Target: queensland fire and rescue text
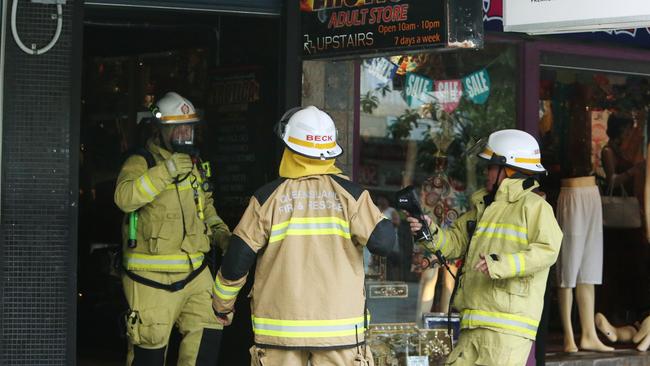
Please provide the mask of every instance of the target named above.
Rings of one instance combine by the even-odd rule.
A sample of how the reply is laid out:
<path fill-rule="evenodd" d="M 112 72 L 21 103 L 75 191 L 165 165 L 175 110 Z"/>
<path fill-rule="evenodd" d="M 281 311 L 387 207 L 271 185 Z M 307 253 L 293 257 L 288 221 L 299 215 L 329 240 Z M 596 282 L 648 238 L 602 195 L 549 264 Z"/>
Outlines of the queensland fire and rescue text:
<path fill-rule="evenodd" d="M 296 211 L 313 210 L 311 211 L 326 210 L 333 210 L 337 212 L 342 212 L 343 208 L 337 193 L 332 191 L 292 191 L 288 194 L 284 194 L 279 197 L 280 203 L 278 210 L 281 213 L 286 213 Z"/>

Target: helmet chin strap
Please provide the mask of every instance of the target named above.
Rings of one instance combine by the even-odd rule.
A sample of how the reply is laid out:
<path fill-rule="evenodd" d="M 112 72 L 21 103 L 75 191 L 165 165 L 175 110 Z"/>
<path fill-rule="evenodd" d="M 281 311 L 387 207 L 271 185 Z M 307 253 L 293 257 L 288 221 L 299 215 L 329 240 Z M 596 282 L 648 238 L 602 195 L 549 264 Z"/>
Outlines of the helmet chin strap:
<path fill-rule="evenodd" d="M 485 203 L 486 207 L 490 205 L 494 200 L 499 187 L 499 179 L 501 174 L 504 169 L 503 165 L 499 165 L 499 169 L 494 182 L 491 191 L 484 198 Z"/>

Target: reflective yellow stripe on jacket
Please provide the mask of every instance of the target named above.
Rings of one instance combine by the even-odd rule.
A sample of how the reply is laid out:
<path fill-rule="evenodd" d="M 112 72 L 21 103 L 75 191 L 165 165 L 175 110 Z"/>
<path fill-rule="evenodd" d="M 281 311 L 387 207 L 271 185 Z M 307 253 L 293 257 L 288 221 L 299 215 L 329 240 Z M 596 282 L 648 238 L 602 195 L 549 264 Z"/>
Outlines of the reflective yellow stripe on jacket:
<path fill-rule="evenodd" d="M 447 243 L 447 239 L 445 231 L 441 230 L 438 230 L 435 241 L 433 249 L 436 251 L 438 250 L 443 251 Z"/>
<path fill-rule="evenodd" d="M 507 240 L 526 245 L 528 242 L 528 235 L 527 230 L 525 227 L 509 224 L 502 224 L 479 222 L 474 236 L 479 237 L 498 238 Z"/>
<path fill-rule="evenodd" d="M 253 330 L 256 335 L 260 335 L 284 338 L 316 338 L 337 337 L 363 335 L 365 331 L 364 316 L 353 318 L 330 320 L 281 320 L 277 319 L 261 318 L 252 316 Z"/>
<path fill-rule="evenodd" d="M 336 235 L 347 239 L 351 239 L 349 223 L 337 217 L 294 217 L 289 220 L 282 222 L 272 226 L 269 244 L 280 241 L 288 236 L 319 235 Z"/>
<path fill-rule="evenodd" d="M 153 200 L 160 192 L 153 184 L 150 178 L 147 173 L 146 173 L 136 180 L 136 186 L 141 194 L 142 194 L 150 200 Z M 181 182 L 177 184 L 168 184 L 165 188 L 165 190 L 174 190 L 183 191 L 193 189 L 189 179 L 186 179 Z M 202 179 L 198 179 L 199 185 L 202 181 Z"/>
<path fill-rule="evenodd" d="M 218 297 L 224 300 L 230 300 L 236 298 L 238 294 L 241 289 L 241 287 L 228 286 L 223 284 L 217 275 L 215 279 L 214 290 L 214 294 Z"/>
<path fill-rule="evenodd" d="M 461 315 L 461 328 L 474 328 L 487 327 L 498 328 L 511 331 L 525 335 L 535 337 L 538 329 L 539 321 L 521 316 L 511 314 L 478 310 L 464 310 Z"/>
<path fill-rule="evenodd" d="M 195 270 L 200 267 L 204 259 L 204 253 L 169 255 L 152 255 L 139 253 L 125 252 L 123 255 L 123 265 L 128 270 L 154 271 L 169 272 L 182 272 Z"/>
<path fill-rule="evenodd" d="M 511 269 L 511 273 L 513 277 L 517 276 L 521 276 L 525 275 L 525 257 L 520 253 L 516 253 L 512 254 L 505 255 L 508 261 Z"/>
<path fill-rule="evenodd" d="M 136 180 L 136 186 L 141 194 L 148 198 L 146 199 L 152 200 L 160 193 L 155 187 L 147 173 L 146 173 Z"/>

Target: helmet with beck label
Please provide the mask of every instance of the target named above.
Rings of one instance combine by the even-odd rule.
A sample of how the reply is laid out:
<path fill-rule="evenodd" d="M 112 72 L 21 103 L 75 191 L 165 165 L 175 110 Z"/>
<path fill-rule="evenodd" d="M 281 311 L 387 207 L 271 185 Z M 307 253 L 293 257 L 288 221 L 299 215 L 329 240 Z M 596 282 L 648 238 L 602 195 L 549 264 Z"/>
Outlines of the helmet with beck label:
<path fill-rule="evenodd" d="M 294 108 L 286 112 L 277 126 L 277 131 L 278 135 L 289 149 L 296 153 L 310 158 L 323 160 L 336 158 L 342 154 L 344 150 L 337 144 L 337 131 L 333 120 L 328 114 L 314 106 Z"/>
<path fill-rule="evenodd" d="M 534 174 L 543 173 L 546 171 L 541 162 L 541 155 L 538 143 L 535 138 L 526 132 L 520 130 L 510 129 L 495 132 L 490 135 L 485 146 L 478 156 L 492 164 L 506 166 L 517 170 L 527 174 Z"/>

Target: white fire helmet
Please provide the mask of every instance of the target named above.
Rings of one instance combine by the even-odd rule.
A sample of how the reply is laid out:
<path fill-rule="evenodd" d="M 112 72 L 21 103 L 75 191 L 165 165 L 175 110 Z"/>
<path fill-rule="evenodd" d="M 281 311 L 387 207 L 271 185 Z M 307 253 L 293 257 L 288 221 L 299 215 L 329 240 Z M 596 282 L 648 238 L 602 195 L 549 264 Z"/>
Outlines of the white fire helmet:
<path fill-rule="evenodd" d="M 158 108 L 157 111 L 153 111 L 154 115 L 162 125 L 172 125 L 194 123 L 198 123 L 200 119 L 192 103 L 185 98 L 174 92 L 167 92 L 156 104 Z"/>
<path fill-rule="evenodd" d="M 546 171 L 541 162 L 541 156 L 538 143 L 535 138 L 526 132 L 520 130 L 510 129 L 493 132 L 490 135 L 485 146 L 478 156 L 494 164 L 507 166 L 526 173 L 543 173 Z"/>
<path fill-rule="evenodd" d="M 276 131 L 278 135 L 284 142 L 287 147 L 294 152 L 310 158 L 323 160 L 336 158 L 342 154 L 343 150 L 337 143 L 337 131 L 333 120 L 328 114 L 314 106 L 303 107 L 294 108 L 286 112 L 278 124 Z"/>
<path fill-rule="evenodd" d="M 162 138 L 165 146 L 175 152 L 193 153 L 194 149 L 194 125 L 200 122 L 200 118 L 191 102 L 185 98 L 174 92 L 167 92 L 150 110 L 160 125 Z"/>

